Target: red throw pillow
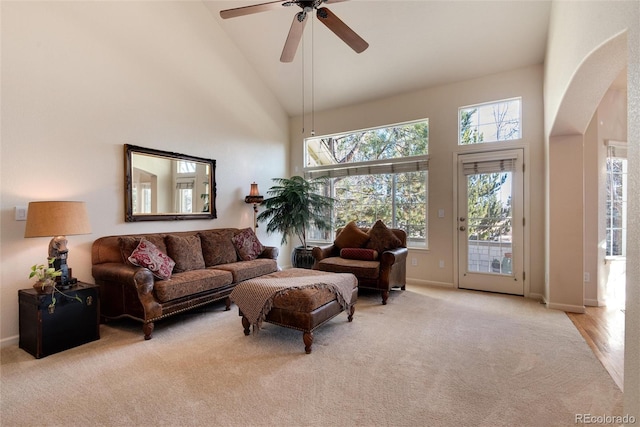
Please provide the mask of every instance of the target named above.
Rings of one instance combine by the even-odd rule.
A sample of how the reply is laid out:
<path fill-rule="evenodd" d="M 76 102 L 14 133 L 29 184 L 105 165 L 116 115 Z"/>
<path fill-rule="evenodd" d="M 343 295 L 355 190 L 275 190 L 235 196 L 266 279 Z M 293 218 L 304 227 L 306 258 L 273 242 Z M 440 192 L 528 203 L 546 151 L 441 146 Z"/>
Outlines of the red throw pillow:
<path fill-rule="evenodd" d="M 175 262 L 168 256 L 162 252 L 152 243 L 142 238 L 141 241 L 128 259 L 133 265 L 148 268 L 153 274 L 155 276 L 161 279 L 166 280 L 171 277 Z"/>
<path fill-rule="evenodd" d="M 360 260 L 365 260 L 372 261 L 378 259 L 378 252 L 372 249 L 358 248 L 343 248 L 340 252 L 340 257 L 347 259 Z"/>
<path fill-rule="evenodd" d="M 232 241 L 241 260 L 246 261 L 255 259 L 263 252 L 264 248 L 251 228 L 245 228 L 233 237 Z"/>

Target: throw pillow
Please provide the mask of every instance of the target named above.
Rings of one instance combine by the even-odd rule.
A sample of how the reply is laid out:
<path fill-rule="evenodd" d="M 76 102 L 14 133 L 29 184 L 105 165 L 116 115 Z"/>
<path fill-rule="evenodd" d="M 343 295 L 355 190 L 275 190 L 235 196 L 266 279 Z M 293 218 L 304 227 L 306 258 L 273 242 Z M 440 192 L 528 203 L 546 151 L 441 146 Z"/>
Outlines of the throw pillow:
<path fill-rule="evenodd" d="M 167 252 L 166 246 L 164 242 L 164 236 L 160 234 L 154 234 L 146 236 L 120 236 L 118 240 L 122 256 L 123 262 L 126 262 L 133 252 L 137 247 L 141 240 L 144 239 L 152 243 L 162 252 L 166 254 Z"/>
<path fill-rule="evenodd" d="M 245 228 L 233 237 L 232 240 L 240 259 L 246 261 L 255 259 L 263 252 L 264 248 L 251 228 Z"/>
<path fill-rule="evenodd" d="M 346 259 L 361 260 L 365 260 L 372 261 L 378 259 L 378 253 L 376 250 L 363 248 L 345 248 L 340 250 L 340 257 Z"/>
<path fill-rule="evenodd" d="M 201 241 L 202 252 L 206 267 L 236 262 L 238 258 L 235 247 L 232 241 L 232 238 L 237 229 L 218 229 L 216 230 L 209 230 L 200 232 L 199 234 Z"/>
<path fill-rule="evenodd" d="M 129 262 L 137 266 L 147 268 L 152 272 L 154 276 L 167 281 L 171 276 L 175 262 L 168 256 L 159 250 L 156 245 L 147 240 L 142 238 L 137 246 L 128 258 Z"/>
<path fill-rule="evenodd" d="M 344 227 L 336 237 L 334 245 L 340 249 L 345 248 L 359 248 L 364 246 L 367 242 L 369 238 L 368 234 L 363 231 L 356 225 L 355 221 L 351 221 Z"/>
<path fill-rule="evenodd" d="M 378 220 L 368 232 L 369 238 L 366 248 L 374 249 L 380 253 L 384 252 L 386 250 L 390 250 L 399 247 L 402 243 L 400 239 L 389 229 L 386 226 L 381 220 Z"/>
<path fill-rule="evenodd" d="M 165 238 L 168 254 L 175 262 L 174 272 L 181 272 L 206 268 L 203 257 L 200 239 L 198 235 L 181 236 L 169 234 Z"/>

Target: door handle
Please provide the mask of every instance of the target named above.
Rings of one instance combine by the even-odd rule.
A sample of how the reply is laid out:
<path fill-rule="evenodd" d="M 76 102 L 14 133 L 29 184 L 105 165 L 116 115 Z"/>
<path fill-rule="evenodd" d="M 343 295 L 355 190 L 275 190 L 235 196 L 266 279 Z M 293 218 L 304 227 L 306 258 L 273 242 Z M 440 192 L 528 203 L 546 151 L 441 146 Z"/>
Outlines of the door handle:
<path fill-rule="evenodd" d="M 466 229 L 466 227 L 464 226 L 460 226 L 459 229 L 461 231 L 465 231 Z"/>
<path fill-rule="evenodd" d="M 465 217 L 461 217 L 458 219 L 462 222 L 466 221 L 465 220 Z"/>

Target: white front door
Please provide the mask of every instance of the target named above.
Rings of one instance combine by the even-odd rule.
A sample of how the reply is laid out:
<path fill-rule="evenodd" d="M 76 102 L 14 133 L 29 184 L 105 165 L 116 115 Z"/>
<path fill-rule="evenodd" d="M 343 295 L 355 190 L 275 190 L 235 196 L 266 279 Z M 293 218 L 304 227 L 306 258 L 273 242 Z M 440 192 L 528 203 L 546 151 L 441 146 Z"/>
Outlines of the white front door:
<path fill-rule="evenodd" d="M 462 288 L 520 295 L 524 295 L 524 283 L 523 268 L 524 260 L 523 245 L 524 227 L 523 204 L 523 150 L 516 149 L 458 156 L 458 203 L 456 220 L 458 239 L 458 287 Z"/>

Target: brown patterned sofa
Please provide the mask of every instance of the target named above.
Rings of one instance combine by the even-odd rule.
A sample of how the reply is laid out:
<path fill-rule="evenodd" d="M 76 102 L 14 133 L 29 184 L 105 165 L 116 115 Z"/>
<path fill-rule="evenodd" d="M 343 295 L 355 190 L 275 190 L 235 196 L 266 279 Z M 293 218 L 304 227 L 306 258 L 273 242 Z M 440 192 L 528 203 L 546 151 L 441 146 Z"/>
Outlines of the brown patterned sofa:
<path fill-rule="evenodd" d="M 251 229 L 222 228 L 198 231 L 109 236 L 101 237 L 94 242 L 92 248 L 92 273 L 96 284 L 100 285 L 101 319 L 105 321 L 125 316 L 141 321 L 145 339 L 150 339 L 154 328 L 154 322 L 162 318 L 226 298 L 226 310 L 230 305 L 229 294 L 239 282 L 277 271 L 278 248 L 260 246 L 251 259 L 243 251 L 237 252 L 232 239 L 237 238 L 240 233 Z M 175 263 L 168 279 L 160 279 L 149 269 L 132 264 L 128 259 L 143 238 L 162 254 L 166 254 Z"/>
<path fill-rule="evenodd" d="M 381 292 L 383 306 L 387 302 L 391 288 L 398 287 L 404 291 L 406 287 L 406 260 L 408 252 L 406 245 L 406 234 L 404 230 L 387 228 L 382 221 L 378 221 L 370 229 L 357 227 L 356 222 L 351 222 L 341 229 L 337 230 L 335 242 L 331 245 L 313 248 L 314 264 L 312 268 L 321 271 L 354 274 L 358 280 L 358 287 L 377 290 Z"/>

